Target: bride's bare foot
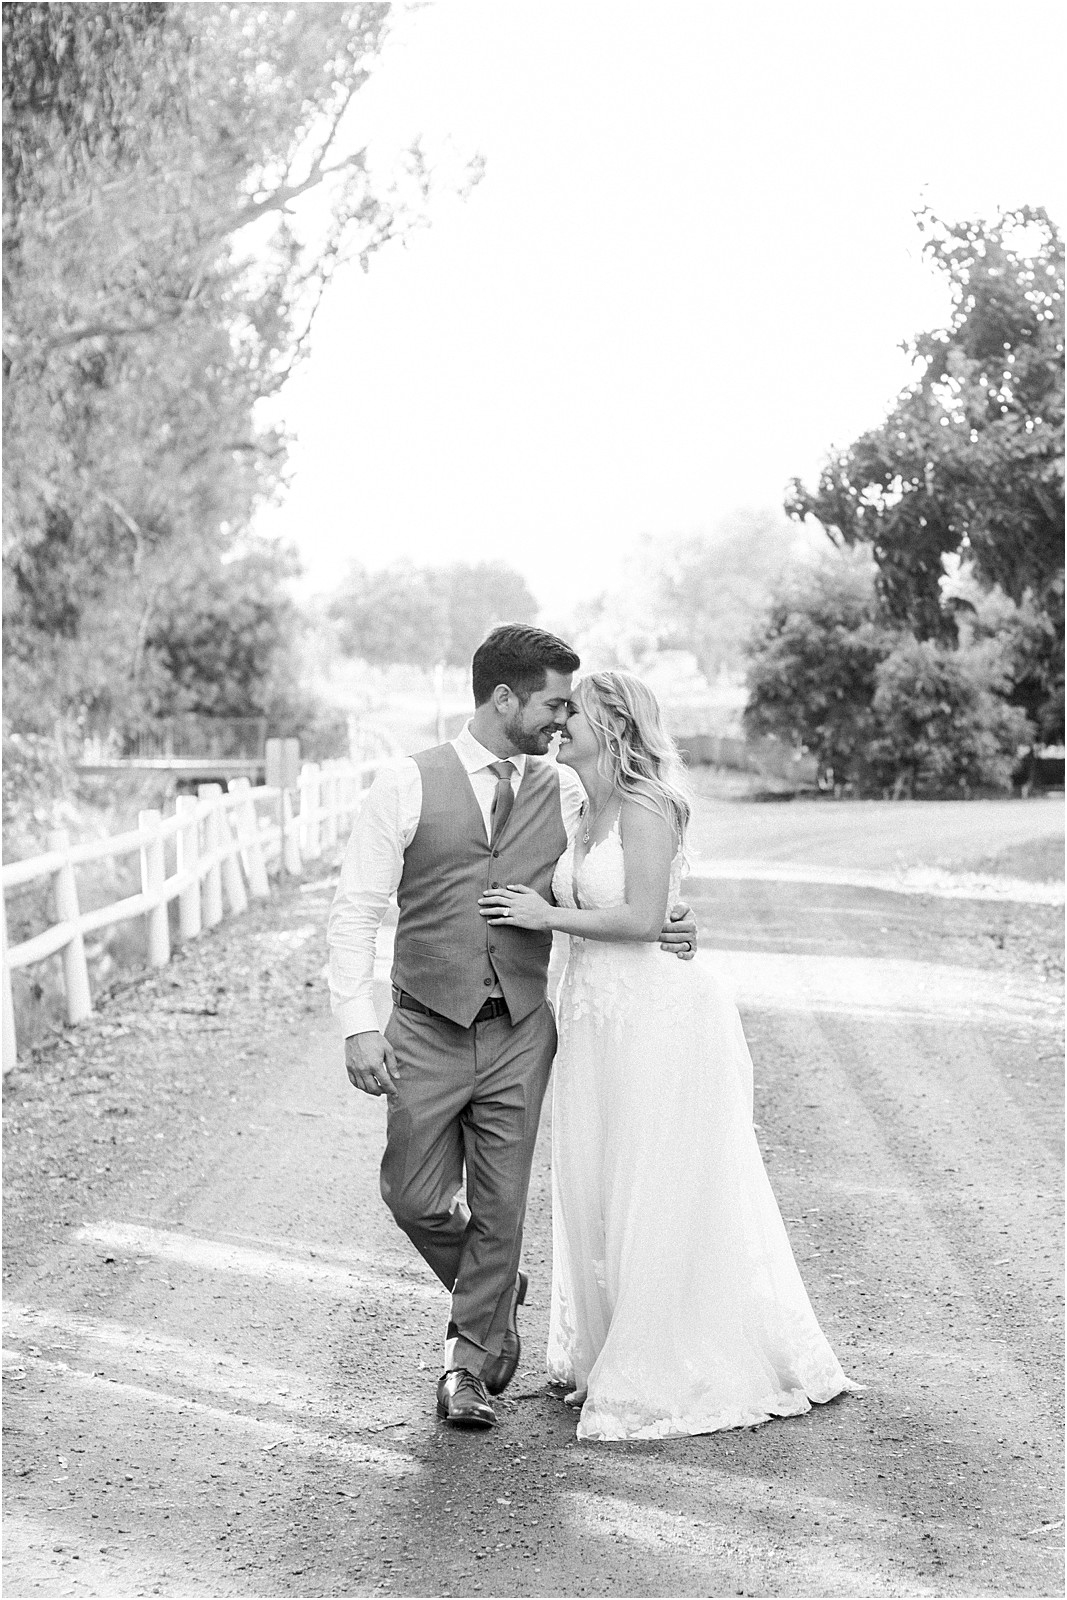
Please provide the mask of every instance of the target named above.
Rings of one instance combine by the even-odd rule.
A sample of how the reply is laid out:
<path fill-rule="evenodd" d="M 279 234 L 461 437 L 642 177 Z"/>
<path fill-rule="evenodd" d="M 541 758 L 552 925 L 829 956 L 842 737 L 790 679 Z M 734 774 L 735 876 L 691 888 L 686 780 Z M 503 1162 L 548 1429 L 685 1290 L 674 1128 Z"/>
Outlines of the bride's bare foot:
<path fill-rule="evenodd" d="M 584 1405 L 587 1397 L 587 1388 L 572 1390 L 564 1396 L 564 1404 L 570 1408 L 579 1409 Z"/>

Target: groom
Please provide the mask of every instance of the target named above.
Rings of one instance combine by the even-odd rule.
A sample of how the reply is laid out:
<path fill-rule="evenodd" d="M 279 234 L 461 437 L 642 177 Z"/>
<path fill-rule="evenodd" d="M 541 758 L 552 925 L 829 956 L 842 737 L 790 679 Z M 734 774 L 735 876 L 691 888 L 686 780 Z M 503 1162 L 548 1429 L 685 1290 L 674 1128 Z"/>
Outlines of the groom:
<path fill-rule="evenodd" d="M 577 824 L 583 793 L 573 774 L 544 757 L 571 710 L 571 677 L 580 659 L 564 642 L 534 627 L 507 624 L 491 633 L 472 658 L 475 714 L 456 739 L 383 769 L 366 796 L 346 851 L 328 928 L 332 1005 L 344 1031 L 349 1081 L 364 1093 L 388 1096 L 387 1142 L 381 1169 L 381 1193 L 394 1218 L 453 1296 L 436 1409 L 457 1427 L 490 1427 L 497 1421 L 491 1398 L 511 1382 L 520 1354 L 516 1309 L 525 1299 L 527 1277 L 519 1269 L 524 1216 L 539 1115 L 558 1038 L 546 987 L 552 935 L 488 925 L 478 913 L 478 896 L 503 883 L 523 883 L 550 898 L 553 870 Z M 392 975 L 394 1008 L 382 1036 L 372 1002 L 375 936 L 394 891 L 400 907 Z M 694 949 L 696 930 L 686 907 L 677 906 L 661 936 L 662 947 L 684 958 Z"/>

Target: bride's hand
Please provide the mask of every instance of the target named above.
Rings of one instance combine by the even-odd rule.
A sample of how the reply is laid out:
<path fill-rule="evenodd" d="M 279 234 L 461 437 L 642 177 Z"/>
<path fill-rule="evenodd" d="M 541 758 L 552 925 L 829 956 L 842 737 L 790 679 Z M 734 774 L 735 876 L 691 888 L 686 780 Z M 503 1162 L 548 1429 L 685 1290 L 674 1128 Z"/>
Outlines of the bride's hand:
<path fill-rule="evenodd" d="M 505 888 L 488 891 L 481 896 L 479 902 L 479 913 L 493 925 L 509 925 L 531 931 L 550 930 L 551 907 L 541 896 L 528 887 L 509 885 Z"/>

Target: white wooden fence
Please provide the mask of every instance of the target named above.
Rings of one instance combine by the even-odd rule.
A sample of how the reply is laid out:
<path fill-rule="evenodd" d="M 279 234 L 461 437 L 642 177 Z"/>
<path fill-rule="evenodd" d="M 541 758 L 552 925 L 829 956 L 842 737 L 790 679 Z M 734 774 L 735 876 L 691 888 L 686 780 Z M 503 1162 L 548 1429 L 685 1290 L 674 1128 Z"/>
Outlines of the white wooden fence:
<path fill-rule="evenodd" d="M 231 779 L 226 793 L 219 784 L 200 784 L 197 796 L 178 796 L 172 817 L 155 810 L 140 811 L 137 830 L 72 847 L 65 830 L 48 835 L 48 853 L 3 866 L 3 1064 L 5 1072 L 18 1058 L 10 973 L 61 954 L 67 1021 L 74 1025 L 93 1011 L 84 936 L 133 917 L 145 917 L 150 965 L 167 965 L 171 952 L 169 902 L 178 899 L 178 927 L 183 941 L 248 908 L 249 899 L 269 896 L 271 873 L 299 874 L 305 861 L 314 860 L 339 843 L 360 807 L 366 783 L 382 763 L 339 760 L 301 766 L 295 812 L 288 789 L 251 785 L 247 777 Z M 86 863 L 135 854 L 140 853 L 141 892 L 84 913 L 80 908 L 75 868 Z M 7 938 L 6 891 L 46 878 L 52 881 L 55 922 L 33 937 L 9 948 Z M 167 876 L 165 845 L 175 840 L 176 872 Z"/>

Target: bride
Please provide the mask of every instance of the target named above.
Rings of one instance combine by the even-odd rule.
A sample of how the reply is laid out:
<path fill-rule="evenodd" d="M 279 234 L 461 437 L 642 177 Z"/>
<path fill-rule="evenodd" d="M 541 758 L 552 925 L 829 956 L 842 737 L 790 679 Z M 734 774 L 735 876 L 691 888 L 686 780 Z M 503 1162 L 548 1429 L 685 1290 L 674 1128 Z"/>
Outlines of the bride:
<path fill-rule="evenodd" d="M 578 1438 L 614 1440 L 704 1433 L 801 1413 L 850 1387 L 810 1305 L 764 1168 L 752 1125 L 752 1064 L 736 1008 L 709 971 L 658 959 L 656 944 L 669 901 L 678 897 L 690 803 L 685 772 L 650 689 L 628 673 L 602 671 L 582 680 L 557 759 L 577 771 L 588 796 L 578 829 L 555 871 L 552 905 L 522 885 L 485 894 L 481 906 L 489 921 L 570 934 L 570 955 L 560 992 L 553 1109 L 553 1279 L 548 1358 L 549 1378 L 571 1390 L 566 1401 L 581 1408 Z"/>

